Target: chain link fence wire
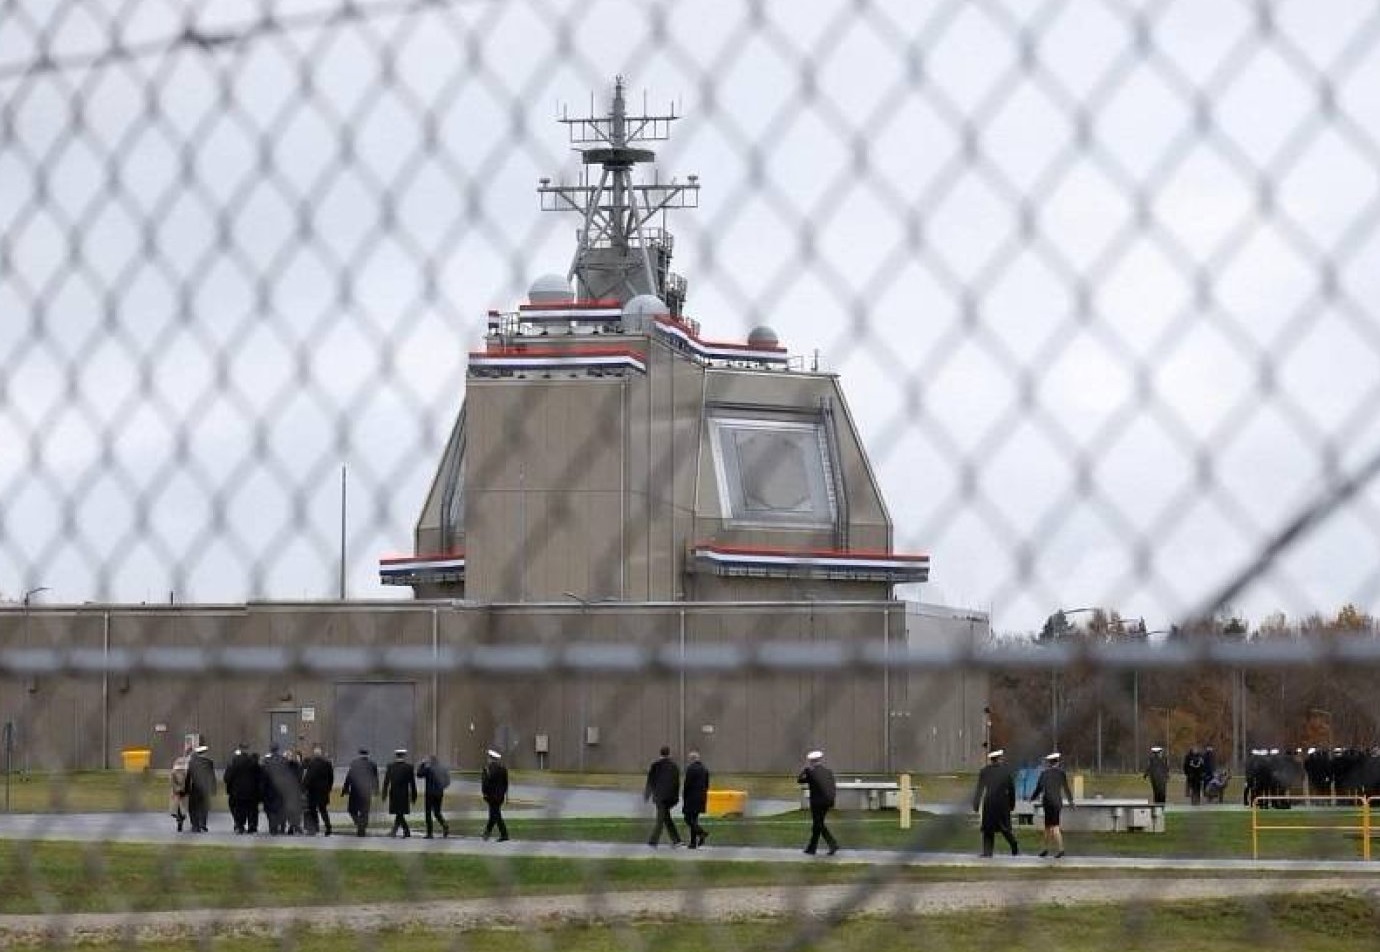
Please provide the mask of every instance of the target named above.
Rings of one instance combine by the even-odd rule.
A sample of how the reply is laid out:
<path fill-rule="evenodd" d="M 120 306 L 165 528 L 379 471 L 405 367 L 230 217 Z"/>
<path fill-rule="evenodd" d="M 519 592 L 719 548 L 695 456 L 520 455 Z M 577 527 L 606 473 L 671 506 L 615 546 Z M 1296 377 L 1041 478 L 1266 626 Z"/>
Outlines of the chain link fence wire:
<path fill-rule="evenodd" d="M 1375 700 L 1380 370 L 1380 105 L 1380 11 L 1371 3 L 1011 2 L 637 3 L 266 0 L 191 6 L 171 0 L 2 0 L 0 10 L 0 583 L 6 759 L 7 933 L 62 946 L 93 936 L 216 942 L 239 932 L 307 948 L 306 918 L 345 933 L 345 947 L 377 948 L 399 923 L 436 930 L 510 924 L 529 948 L 561 948 L 560 922 L 615 923 L 610 945 L 651 947 L 644 919 L 702 919 L 715 947 L 808 948 L 853 941 L 849 916 L 868 910 L 942 945 L 950 934 L 912 913 L 1004 908 L 987 947 L 1009 947 L 1027 931 L 1031 905 L 1092 899 L 1124 903 L 1120 933 L 1143 936 L 1152 901 L 1341 886 L 1311 877 L 1354 861 L 1357 839 L 1317 830 L 1278 835 L 1290 884 L 1144 879 L 1144 871 L 1242 858 L 1212 847 L 1088 873 L 1085 880 L 929 882 L 914 867 L 977 846 L 966 808 L 972 775 L 927 779 L 938 811 L 899 840 L 849 818 L 844 835 L 881 848 L 834 882 L 785 857 L 802 821 L 762 819 L 717 854 L 725 863 L 641 875 L 622 871 L 642 833 L 583 826 L 591 795 L 534 782 L 526 848 L 445 867 L 423 850 L 310 849 L 291 860 L 258 842 L 143 861 L 133 854 L 160 782 L 135 775 L 113 792 L 72 768 L 111 760 L 112 730 L 84 701 L 153 678 L 180 709 L 227 689 L 255 711 L 291 707 L 301 679 L 496 681 L 512 689 L 485 717 L 578 697 L 585 723 L 628 723 L 641 681 L 692 691 L 703 711 L 747 710 L 759 678 L 850 684 L 787 708 L 789 758 L 817 743 L 812 729 L 891 677 L 934 675 L 901 732 L 966 691 L 970 674 L 988 687 L 982 738 L 1033 759 L 1052 747 L 1112 792 L 1142 791 L 1145 748 L 1214 745 L 1236 801 L 1269 748 L 1333 750 L 1363 764 L 1345 791 L 1377 796 Z M 538 214 L 534 183 L 574 169 L 555 116 L 604 111 L 613 76 L 684 117 L 657 155 L 664 175 L 699 173 L 701 204 L 671 221 L 690 312 L 712 336 L 737 339 L 770 324 L 803 365 L 838 373 L 895 526 L 895 550 L 933 553 L 932 581 L 900 595 L 980 608 L 991 643 L 897 645 L 794 638 L 799 621 L 763 613 L 746 640 L 671 649 L 617 629 L 617 608 L 574 595 L 554 630 L 460 650 L 427 643 L 425 617 L 398 601 L 395 628 L 346 607 L 317 618 L 328 646 L 296 643 L 294 620 L 251 649 L 239 640 L 243 604 L 394 599 L 378 582 L 377 555 L 405 549 L 466 389 L 466 354 L 484 339 L 486 312 L 522 301 L 534 277 L 567 267 L 574 220 Z M 1239 927 L 1284 938 L 1292 927 L 1278 900 L 1260 900 Z M 109 605 L 139 616 L 112 641 L 83 626 Z M 17 848 L 51 827 L 82 843 L 71 855 Z M 452 799 L 472 838 L 478 778 L 464 775 Z M 787 917 L 788 927 L 760 936 L 732 924 L 759 914 Z M 433 693 L 434 718 L 466 721 L 464 701 Z M 777 807 L 797 797 L 789 779 L 758 783 Z M 731 871 L 730 859 L 774 864 L 770 881 Z M 1317 791 L 1300 754 L 1285 787 Z M 512 420 L 515 445 L 543 438 Z"/>

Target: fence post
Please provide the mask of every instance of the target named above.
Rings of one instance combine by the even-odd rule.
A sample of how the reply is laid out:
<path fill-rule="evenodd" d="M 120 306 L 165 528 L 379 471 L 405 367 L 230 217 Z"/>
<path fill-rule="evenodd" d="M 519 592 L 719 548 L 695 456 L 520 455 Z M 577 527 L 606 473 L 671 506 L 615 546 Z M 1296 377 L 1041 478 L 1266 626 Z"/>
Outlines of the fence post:
<path fill-rule="evenodd" d="M 1259 798 L 1252 798 L 1251 803 L 1251 824 L 1252 842 L 1253 860 L 1259 860 L 1258 849 L 1258 807 Z"/>
<path fill-rule="evenodd" d="M 12 721 L 6 721 L 3 728 L 3 741 L 5 788 L 5 812 L 9 814 L 11 805 L 10 794 L 11 772 L 14 726 Z"/>

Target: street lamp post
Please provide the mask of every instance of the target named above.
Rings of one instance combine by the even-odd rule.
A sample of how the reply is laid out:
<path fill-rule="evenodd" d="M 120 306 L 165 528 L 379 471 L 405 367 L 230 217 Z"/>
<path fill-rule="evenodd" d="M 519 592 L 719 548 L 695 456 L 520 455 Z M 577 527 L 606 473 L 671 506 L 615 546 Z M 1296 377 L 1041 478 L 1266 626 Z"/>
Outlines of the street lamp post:
<path fill-rule="evenodd" d="M 5 813 L 10 811 L 10 779 L 12 768 L 15 726 L 12 721 L 7 721 L 4 725 L 3 745 L 4 749 L 5 773 Z M 24 647 L 29 648 L 30 628 L 30 607 L 34 596 L 52 590 L 47 586 L 36 586 L 25 591 L 22 596 L 23 623 L 22 621 Z M 29 690 L 33 690 L 32 682 Z"/>
<path fill-rule="evenodd" d="M 1148 709 L 1152 714 L 1162 713 L 1164 721 L 1164 737 L 1162 742 L 1167 756 L 1171 753 L 1172 747 L 1170 741 L 1172 712 L 1173 708 L 1166 706 L 1149 706 Z"/>
<path fill-rule="evenodd" d="M 1140 722 L 1139 687 L 1139 667 L 1132 669 L 1133 730 L 1133 741 L 1132 764 L 1133 768 L 1141 753 Z M 1133 632 L 1134 636 L 1139 639 L 1147 639 L 1152 635 L 1163 634 L 1167 633 L 1168 629 L 1146 630 L 1143 616 Z"/>
<path fill-rule="evenodd" d="M 1050 685 L 1052 750 L 1059 750 L 1059 678 L 1057 669 L 1051 669 Z M 1060 633 L 1054 624 L 1055 618 L 1062 618 L 1066 621 L 1068 615 L 1086 612 L 1096 611 L 1096 607 L 1081 607 L 1069 609 L 1059 608 L 1047 618 L 1046 624 L 1049 628 L 1052 638 L 1058 637 Z"/>
<path fill-rule="evenodd" d="M 25 647 L 29 648 L 30 630 L 30 608 L 33 596 L 52 590 L 46 586 L 38 586 L 29 589 L 22 595 L 23 619 L 23 636 Z M 31 682 L 30 692 L 34 688 Z"/>

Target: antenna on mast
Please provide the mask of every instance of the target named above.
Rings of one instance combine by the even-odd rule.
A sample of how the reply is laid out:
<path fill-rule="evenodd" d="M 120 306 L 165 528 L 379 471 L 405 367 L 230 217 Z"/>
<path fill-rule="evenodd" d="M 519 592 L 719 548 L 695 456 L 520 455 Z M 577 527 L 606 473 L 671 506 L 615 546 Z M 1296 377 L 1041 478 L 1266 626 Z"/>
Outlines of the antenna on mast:
<path fill-rule="evenodd" d="M 570 142 L 581 155 L 582 174 L 578 185 L 540 183 L 538 190 L 543 210 L 579 212 L 583 220 L 568 276 L 575 279 L 577 297 L 586 300 L 617 300 L 622 303 L 646 293 L 660 297 L 672 315 L 679 316 L 685 297 L 686 281 L 669 270 L 674 240 L 666 229 L 648 224 L 670 209 L 698 207 L 698 177 L 690 174 L 686 183 L 663 183 L 655 170 L 655 153 L 643 144 L 669 139 L 671 123 L 678 118 L 673 107 L 667 114 L 651 114 L 644 103 L 641 115 L 628 115 L 625 97 L 625 83 L 622 75 L 615 77 L 612 99 L 607 114 L 595 116 L 592 97 L 589 116 L 573 118 L 563 114 L 558 121 L 567 126 Z M 633 171 L 637 165 L 653 165 L 651 182 L 634 182 Z"/>

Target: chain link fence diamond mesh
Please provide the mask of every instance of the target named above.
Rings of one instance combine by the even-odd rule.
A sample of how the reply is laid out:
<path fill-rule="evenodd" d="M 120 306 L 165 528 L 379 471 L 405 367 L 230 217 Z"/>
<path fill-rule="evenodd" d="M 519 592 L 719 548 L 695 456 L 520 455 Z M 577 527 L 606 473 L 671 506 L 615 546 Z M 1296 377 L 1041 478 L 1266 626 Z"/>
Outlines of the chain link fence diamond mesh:
<path fill-rule="evenodd" d="M 2 0 L 0 15 L 0 679 L 5 804 L 0 926 L 8 940 L 63 946 L 84 942 L 392 946 L 413 930 L 439 947 L 707 944 L 733 948 L 826 948 L 872 941 L 982 948 L 1068 943 L 1037 906 L 1112 902 L 1107 941 L 1143 942 L 1179 900 L 1224 898 L 1224 932 L 1302 942 L 1317 908 L 1281 892 L 1356 891 L 1380 783 L 1374 692 L 1380 323 L 1374 313 L 1380 244 L 1380 13 L 1369 3 L 1012 2 L 630 3 L 266 0 L 191 6 L 166 0 Z M 167 803 L 172 758 L 204 740 L 220 786 L 236 749 L 329 754 L 337 834 L 352 831 L 339 791 L 360 746 L 385 768 L 434 754 L 451 767 L 450 838 L 394 840 L 377 799 L 369 838 L 237 836 L 218 788 L 207 835 L 174 834 Z M 1068 831 L 1069 865 L 976 859 L 975 773 L 1004 747 L 1024 806 L 1045 753 L 1060 751 L 1090 818 L 1148 793 L 1151 746 L 1169 753 L 1169 811 L 1136 818 L 1164 834 Z M 705 851 L 647 854 L 643 772 L 660 745 L 702 752 L 720 791 L 747 794 L 748 817 L 712 820 Z M 541 275 L 576 276 L 580 240 L 606 256 L 628 245 L 598 214 L 647 228 L 631 245 L 670 312 L 623 312 L 578 293 L 595 318 L 539 318 Z M 798 856 L 807 833 L 795 773 L 818 746 L 842 780 L 839 866 Z M 611 116 L 616 76 L 633 115 L 675 117 L 633 130 L 654 140 L 655 168 L 620 142 L 571 144 L 553 120 Z M 511 841 L 484 840 L 483 770 L 512 764 Z M 603 172 L 636 164 L 641 191 L 582 192 Z M 888 798 L 913 773 L 921 809 L 904 831 Z M 565 188 L 586 216 L 539 214 Z M 1041 839 L 1021 806 L 1015 834 L 1028 854 Z M 985 916 L 980 935 L 957 927 L 955 913 Z"/>

